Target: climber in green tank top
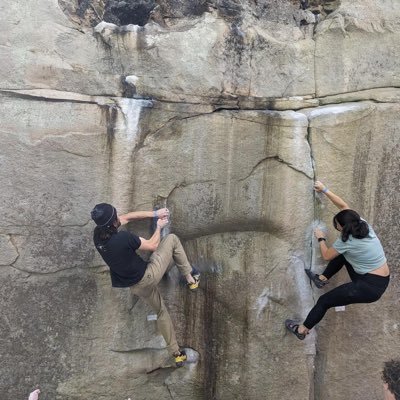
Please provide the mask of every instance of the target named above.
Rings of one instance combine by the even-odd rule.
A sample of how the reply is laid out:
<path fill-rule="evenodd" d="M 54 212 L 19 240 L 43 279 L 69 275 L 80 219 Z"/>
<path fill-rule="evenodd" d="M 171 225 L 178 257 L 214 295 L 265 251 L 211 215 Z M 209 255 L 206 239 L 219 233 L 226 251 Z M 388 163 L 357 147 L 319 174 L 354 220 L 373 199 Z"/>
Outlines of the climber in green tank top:
<path fill-rule="evenodd" d="M 327 188 L 322 182 L 316 181 L 314 187 L 315 191 L 324 193 L 329 199 L 340 211 L 333 217 L 333 226 L 340 232 L 340 236 L 331 247 L 327 246 L 324 232 L 317 228 L 314 233 L 319 243 L 321 254 L 324 260 L 329 261 L 328 265 L 321 275 L 314 274 L 310 269 L 304 270 L 316 287 L 321 288 L 328 284 L 330 278 L 345 266 L 352 281 L 342 285 L 328 292 L 321 296 L 302 324 L 290 319 L 285 321 L 286 328 L 300 339 L 304 339 L 311 329 L 322 319 L 329 308 L 359 303 L 371 303 L 379 300 L 389 284 L 390 274 L 383 248 L 377 236 L 371 226 L 355 211 L 350 209 L 346 202 Z"/>

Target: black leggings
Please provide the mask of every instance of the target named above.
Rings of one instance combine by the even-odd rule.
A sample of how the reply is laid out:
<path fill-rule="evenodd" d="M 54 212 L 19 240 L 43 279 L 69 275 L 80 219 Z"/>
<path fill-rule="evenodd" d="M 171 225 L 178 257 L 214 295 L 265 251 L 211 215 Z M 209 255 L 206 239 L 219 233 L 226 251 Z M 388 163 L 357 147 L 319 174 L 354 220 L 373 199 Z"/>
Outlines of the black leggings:
<path fill-rule="evenodd" d="M 335 274 L 345 265 L 352 282 L 351 282 L 342 285 L 328 292 L 320 297 L 315 305 L 309 313 L 303 324 L 306 328 L 310 329 L 320 322 L 329 308 L 358 303 L 371 303 L 377 301 L 385 291 L 389 283 L 390 277 L 384 277 L 368 273 L 364 275 L 357 274 L 354 270 L 350 263 L 347 262 L 342 254 L 329 262 L 323 274 L 328 280 Z"/>

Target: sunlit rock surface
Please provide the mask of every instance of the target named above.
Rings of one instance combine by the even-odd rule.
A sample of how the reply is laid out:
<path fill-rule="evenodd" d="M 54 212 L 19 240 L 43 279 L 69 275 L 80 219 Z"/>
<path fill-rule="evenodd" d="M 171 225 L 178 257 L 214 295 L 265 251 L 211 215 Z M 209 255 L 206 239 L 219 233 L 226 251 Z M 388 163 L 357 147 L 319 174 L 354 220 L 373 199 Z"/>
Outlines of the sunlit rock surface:
<path fill-rule="evenodd" d="M 360 400 L 381 398 L 381 363 L 397 354 L 399 343 L 398 225 L 400 152 L 399 111 L 399 5 L 392 1 L 322 1 L 208 2 L 186 3 L 172 0 L 129 2 L 103 1 L 41 0 L 0 5 L 3 21 L 0 43 L 1 164 L 0 285 L 1 322 L 0 327 L 0 386 L 4 400 L 24 398 L 39 384 L 43 399 L 69 400 L 108 399 L 271 399 Z M 190 364 L 175 370 L 157 331 L 152 310 L 125 290 L 111 289 L 108 269 L 92 247 L 90 211 L 96 202 L 111 201 L 120 212 L 168 205 L 172 218 L 170 230 L 181 237 L 191 262 L 203 273 L 199 291 L 192 293 L 180 282 L 176 269 L 159 285 L 176 326 L 179 343 L 188 349 Z M 392 271 L 392 284 L 376 304 L 348 306 L 344 312 L 329 311 L 317 329 L 302 343 L 284 330 L 283 321 L 289 317 L 304 318 L 322 291 L 312 289 L 302 269 L 306 266 L 320 272 L 324 267 L 311 231 L 318 221 L 330 227 L 334 210 L 324 197 L 313 193 L 312 183 L 316 176 L 344 198 L 372 224 L 382 240 Z M 150 235 L 151 220 L 127 226 L 142 236 Z M 343 273 L 331 286 L 348 279 Z"/>

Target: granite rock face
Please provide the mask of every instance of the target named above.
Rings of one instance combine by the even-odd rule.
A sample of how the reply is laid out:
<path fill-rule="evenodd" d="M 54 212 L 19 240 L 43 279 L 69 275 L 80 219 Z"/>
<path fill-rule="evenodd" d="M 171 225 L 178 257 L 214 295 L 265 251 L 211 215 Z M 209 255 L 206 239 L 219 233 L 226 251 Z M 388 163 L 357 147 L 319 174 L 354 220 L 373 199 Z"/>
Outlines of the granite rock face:
<path fill-rule="evenodd" d="M 329 184 L 340 189 L 339 193 L 347 198 L 351 207 L 357 210 L 374 228 L 384 245 L 389 264 L 392 268 L 392 279 L 388 290 L 378 302 L 372 304 L 347 306 L 345 312 L 330 312 L 320 325 L 318 345 L 321 356 L 317 358 L 316 371 L 329 371 L 327 375 L 316 372 L 316 397 L 331 400 L 339 398 L 336 387 L 339 381 L 344 393 L 358 393 L 353 398 L 381 398 L 381 383 L 379 374 L 370 375 L 368 384 L 363 380 L 364 370 L 359 368 L 350 372 L 350 368 L 337 368 L 343 361 L 343 356 L 349 347 L 357 347 L 358 351 L 349 355 L 348 363 L 357 364 L 362 360 L 369 359 L 368 368 L 377 371 L 381 368 L 382 360 L 395 356 L 387 347 L 391 341 L 398 344 L 398 314 L 393 301 L 399 290 L 397 271 L 399 253 L 398 246 L 390 239 L 397 236 L 393 223 L 398 217 L 397 204 L 399 204 L 399 196 L 392 182 L 399 182 L 399 172 L 397 168 L 392 169 L 392 165 L 399 165 L 399 154 L 400 136 L 397 130 L 397 116 L 400 108 L 400 104 L 376 104 L 372 102 L 361 102 L 321 108 L 307 113 L 310 121 L 310 137 L 318 176 L 325 177 L 330 180 Z M 324 221 L 330 221 L 336 211 L 322 198 L 320 216 Z M 344 272 L 337 283 L 347 278 Z M 336 159 L 341 159 L 341 168 L 337 163 Z M 332 174 L 332 165 L 336 165 L 335 169 Z M 386 132 L 382 136 L 376 132 Z"/>
<path fill-rule="evenodd" d="M 399 348 L 398 271 L 399 146 L 399 5 L 392 1 L 274 1 L 257 2 L 221 1 L 103 1 L 41 0 L 32 5 L 22 2 L 0 5 L 4 24 L 0 37 L 1 170 L 0 274 L 1 278 L 0 383 L 4 400 L 23 398 L 38 384 L 44 400 L 136 399 L 269 399 L 362 400 L 382 397 L 380 375 L 382 362 L 394 356 Z M 175 370 L 156 329 L 153 311 L 126 290 L 111 288 L 108 270 L 92 246 L 91 207 L 102 201 L 112 202 L 120 212 L 166 206 L 171 210 L 170 231 L 181 237 L 191 263 L 203 273 L 199 291 L 192 293 L 182 284 L 175 268 L 159 285 L 175 324 L 180 345 L 187 347 L 191 363 Z M 344 312 L 331 311 L 303 343 L 285 331 L 282 321 L 289 317 L 304 318 L 322 292 L 312 288 L 302 269 L 307 266 L 318 272 L 324 267 L 311 230 L 317 223 L 329 226 L 329 240 L 335 239 L 331 222 L 335 209 L 312 190 L 314 178 L 321 179 L 371 223 L 382 240 L 392 272 L 392 283 L 382 299 L 375 304 L 347 306 Z M 126 228 L 148 238 L 152 221 L 139 221 Z M 343 272 L 331 283 L 332 287 L 348 279 Z"/>

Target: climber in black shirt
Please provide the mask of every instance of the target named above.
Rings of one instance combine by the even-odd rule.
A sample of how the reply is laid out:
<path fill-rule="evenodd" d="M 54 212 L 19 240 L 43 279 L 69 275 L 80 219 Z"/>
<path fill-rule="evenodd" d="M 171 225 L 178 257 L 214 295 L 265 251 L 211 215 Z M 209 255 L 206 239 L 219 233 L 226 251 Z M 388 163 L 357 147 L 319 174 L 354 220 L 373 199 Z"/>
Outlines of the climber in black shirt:
<path fill-rule="evenodd" d="M 118 217 L 116 209 L 110 204 L 102 203 L 95 206 L 91 213 L 91 217 L 97 225 L 94 231 L 94 243 L 101 256 L 110 269 L 111 282 L 113 287 L 129 287 L 133 293 L 150 305 L 157 314 L 157 325 L 167 344 L 167 349 L 175 358 L 176 365 L 181 367 L 186 359 L 186 355 L 178 346 L 173 325 L 168 311 L 158 290 L 157 285 L 174 261 L 179 270 L 186 280 L 190 289 L 197 289 L 199 281 L 199 273 L 193 269 L 189 263 L 181 243 L 176 235 L 170 234 L 160 240 L 160 231 L 168 222 L 169 211 L 165 208 L 153 212 L 141 211 L 129 213 Z M 117 230 L 120 226 L 134 220 L 157 217 L 157 228 L 150 239 L 145 239 L 127 231 Z M 148 263 L 137 254 L 135 250 L 147 250 L 153 252 Z"/>

